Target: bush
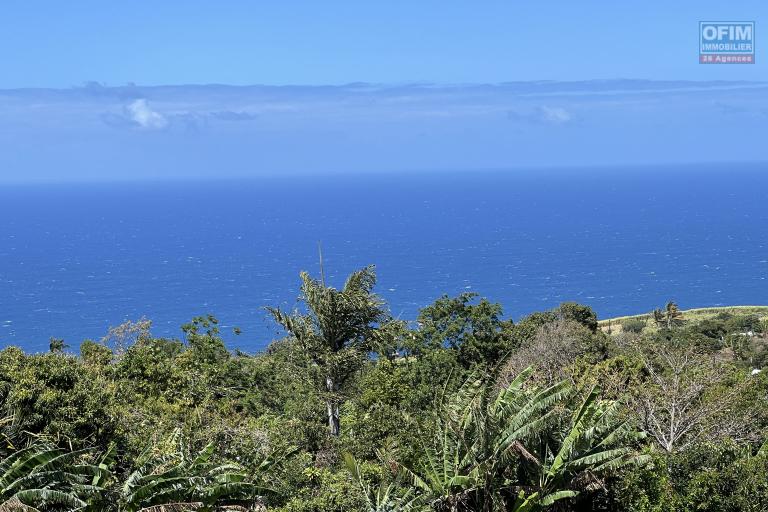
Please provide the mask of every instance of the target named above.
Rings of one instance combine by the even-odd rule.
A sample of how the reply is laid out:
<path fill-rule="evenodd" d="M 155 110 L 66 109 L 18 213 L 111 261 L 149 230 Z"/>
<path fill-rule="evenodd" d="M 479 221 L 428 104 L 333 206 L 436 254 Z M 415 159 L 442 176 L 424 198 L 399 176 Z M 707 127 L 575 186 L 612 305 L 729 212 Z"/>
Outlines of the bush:
<path fill-rule="evenodd" d="M 760 318 L 756 315 L 739 315 L 741 316 L 736 316 L 726 321 L 725 326 L 727 333 L 735 333 L 758 332 L 761 330 L 761 325 Z"/>
<path fill-rule="evenodd" d="M 641 333 L 646 326 L 647 322 L 644 318 L 631 318 L 630 319 L 624 320 L 621 325 L 623 331 L 627 332 L 636 333 Z"/>
<path fill-rule="evenodd" d="M 563 319 L 577 322 L 585 326 L 593 332 L 596 332 L 598 327 L 598 322 L 596 313 L 588 306 L 582 305 L 575 302 L 565 302 L 560 305 L 558 309 L 560 315 Z"/>
<path fill-rule="evenodd" d="M 649 451 L 648 453 L 652 458 L 652 462 L 644 467 L 626 469 L 610 484 L 615 503 L 615 510 L 622 512 L 669 512 L 675 510 L 673 489 L 669 477 L 666 459 L 663 455 Z"/>
<path fill-rule="evenodd" d="M 305 481 L 283 508 L 276 509 L 280 512 L 348 512 L 364 510 L 365 500 L 359 488 L 352 480 L 347 472 L 342 470 L 335 472 L 327 468 L 308 467 L 303 473 Z"/>

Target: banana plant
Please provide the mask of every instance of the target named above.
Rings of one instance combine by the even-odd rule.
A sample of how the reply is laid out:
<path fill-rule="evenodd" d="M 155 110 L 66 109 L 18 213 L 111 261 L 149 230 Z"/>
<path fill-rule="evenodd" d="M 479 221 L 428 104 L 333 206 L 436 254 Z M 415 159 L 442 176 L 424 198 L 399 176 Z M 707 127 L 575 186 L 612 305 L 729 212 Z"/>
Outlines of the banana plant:
<path fill-rule="evenodd" d="M 94 485 L 93 481 L 104 477 L 107 472 L 104 468 L 82 462 L 88 451 L 84 450 L 70 452 L 45 444 L 35 444 L 24 449 L 18 450 L 0 461 L 0 511 L 22 510 L 43 512 L 49 510 L 70 512 L 80 510 L 86 507 L 90 498 L 94 497 L 104 489 L 98 485 Z"/>
<path fill-rule="evenodd" d="M 414 512 L 418 510 L 419 502 L 412 489 L 404 488 L 400 477 L 388 482 L 380 482 L 378 486 L 372 487 L 364 478 L 358 461 L 351 454 L 347 453 L 344 456 L 344 464 L 346 469 L 361 489 L 366 501 L 366 512 Z"/>
<path fill-rule="evenodd" d="M 472 377 L 441 409 L 436 422 L 436 438 L 434 443 L 425 447 L 420 468 L 409 470 L 413 484 L 433 510 L 456 512 L 473 510 L 526 512 L 543 510 L 561 500 L 575 497 L 582 489 L 592 489 L 599 484 L 601 474 L 631 464 L 643 464 L 644 458 L 635 454 L 633 443 L 641 437 L 627 422 L 618 421 L 619 404 L 600 400 L 598 389 L 592 389 L 577 408 L 571 407 L 579 395 L 566 381 L 544 388 L 526 387 L 532 370 L 527 369 L 505 388 L 497 391 L 493 381 Z"/>
<path fill-rule="evenodd" d="M 593 489 L 599 486 L 599 475 L 608 473 L 630 465 L 641 465 L 650 461 L 648 456 L 635 454 L 634 444 L 645 436 L 642 432 L 635 431 L 629 422 L 619 420 L 620 409 L 617 402 L 599 401 L 599 389 L 592 388 L 571 419 L 568 432 L 560 442 L 557 452 L 541 466 L 540 488 L 545 491 L 561 487 L 575 481 L 582 484 L 585 489 Z"/>
<path fill-rule="evenodd" d="M 143 461 L 127 477 L 120 488 L 119 509 L 124 512 L 137 512 L 142 510 L 166 508 L 174 509 L 181 508 L 207 511 L 220 507 L 250 506 L 256 503 L 259 496 L 265 489 L 250 481 L 244 469 L 240 465 L 231 463 L 219 464 L 212 462 L 213 445 L 209 444 L 196 454 L 189 455 L 184 444 L 183 437 L 178 429 L 172 436 L 170 441 L 175 448 L 171 453 L 160 454 L 151 449 L 145 452 L 139 460 Z"/>

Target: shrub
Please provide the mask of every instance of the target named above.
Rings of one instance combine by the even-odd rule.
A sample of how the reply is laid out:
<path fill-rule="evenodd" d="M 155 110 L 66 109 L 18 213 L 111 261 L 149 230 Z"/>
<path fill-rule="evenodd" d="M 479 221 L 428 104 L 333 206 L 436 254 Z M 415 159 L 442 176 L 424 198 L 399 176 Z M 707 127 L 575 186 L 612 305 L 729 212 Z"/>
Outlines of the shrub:
<path fill-rule="evenodd" d="M 736 316 L 726 321 L 725 324 L 726 332 L 731 334 L 735 333 L 758 332 L 761 330 L 761 323 L 759 317 L 756 315 L 739 315 L 741 316 Z"/>
<path fill-rule="evenodd" d="M 646 320 L 642 318 L 630 318 L 622 322 L 622 330 L 626 332 L 638 333 L 642 332 L 646 325 Z"/>

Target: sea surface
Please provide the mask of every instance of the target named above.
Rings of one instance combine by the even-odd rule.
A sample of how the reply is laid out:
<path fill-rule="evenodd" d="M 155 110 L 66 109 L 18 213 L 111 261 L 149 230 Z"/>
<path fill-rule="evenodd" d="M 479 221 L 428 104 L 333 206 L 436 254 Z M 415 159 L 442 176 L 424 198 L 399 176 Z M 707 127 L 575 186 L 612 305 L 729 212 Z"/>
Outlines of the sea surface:
<path fill-rule="evenodd" d="M 318 275 L 318 241 L 322 246 L 327 280 L 340 287 L 349 271 L 375 263 L 379 278 L 377 289 L 395 316 L 414 320 L 419 309 L 442 295 L 472 291 L 502 304 L 507 317 L 516 318 L 572 300 L 589 305 L 602 317 L 645 312 L 673 298 L 683 308 L 738 304 L 768 304 L 768 165 L 725 165 L 486 172 L 477 171 L 386 175 L 264 178 L 240 181 L 115 183 L 111 184 L 0 185 L 0 347 L 16 344 L 30 351 L 47 351 L 49 337 L 61 337 L 75 350 L 83 339 L 100 339 L 109 327 L 144 316 L 152 320 L 154 335 L 180 337 L 180 325 L 197 315 L 211 313 L 218 317 L 229 347 L 255 352 L 282 335 L 265 313 L 265 305 L 295 308 L 301 269 Z M 243 331 L 239 337 L 230 333 L 235 325 Z"/>

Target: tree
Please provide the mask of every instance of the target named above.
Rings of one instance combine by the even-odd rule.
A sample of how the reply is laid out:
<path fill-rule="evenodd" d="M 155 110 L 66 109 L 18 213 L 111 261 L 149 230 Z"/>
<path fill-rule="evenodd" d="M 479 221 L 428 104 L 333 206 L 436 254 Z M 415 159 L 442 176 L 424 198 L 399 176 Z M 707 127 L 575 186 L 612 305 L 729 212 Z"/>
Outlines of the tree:
<path fill-rule="evenodd" d="M 588 306 L 573 302 L 564 302 L 558 307 L 557 311 L 560 317 L 567 320 L 571 320 L 582 324 L 593 332 L 596 332 L 598 327 L 598 322 L 596 313 Z"/>
<path fill-rule="evenodd" d="M 418 319 L 419 328 L 418 333 L 425 346 L 435 348 L 447 345 L 458 352 L 459 361 L 467 368 L 480 364 L 488 366 L 496 363 L 512 348 L 509 330 L 512 326 L 511 322 L 501 320 L 502 310 L 501 306 L 481 298 L 477 304 L 472 303 L 478 296 L 474 293 L 464 293 L 456 297 L 452 298 L 445 295 L 430 305 L 421 310 Z"/>
<path fill-rule="evenodd" d="M 84 340 L 80 346 L 80 356 L 83 361 L 89 364 L 105 367 L 112 361 L 114 355 L 110 349 L 106 345 L 89 340 Z"/>
<path fill-rule="evenodd" d="M 524 342 L 506 361 L 502 377 L 513 379 L 522 371 L 529 366 L 536 369 L 535 378 L 547 384 L 551 384 L 568 377 L 574 363 L 581 357 L 594 361 L 604 359 L 607 351 L 606 343 L 608 338 L 602 333 L 594 332 L 583 324 L 569 319 L 559 319 L 541 325 L 532 338 Z"/>
<path fill-rule="evenodd" d="M 49 351 L 52 353 L 63 353 L 68 346 L 64 341 L 64 340 L 59 338 L 51 337 L 49 343 Z"/>
<path fill-rule="evenodd" d="M 325 397 L 329 430 L 336 437 L 340 431 L 339 406 L 341 401 L 340 390 L 350 376 L 367 357 L 367 344 L 376 324 L 382 322 L 385 318 L 383 303 L 372 291 L 376 281 L 375 270 L 373 265 L 350 274 L 342 290 L 338 290 L 310 277 L 308 273 L 302 272 L 300 276 L 302 282 L 300 299 L 306 304 L 307 312 L 303 314 L 298 311 L 288 314 L 276 308 L 267 308 L 274 319 L 294 338 L 314 369 L 319 372 Z"/>
<path fill-rule="evenodd" d="M 683 449 L 698 441 L 729 437 L 741 440 L 754 440 L 756 427 L 748 420 L 754 407 L 743 403 L 748 400 L 751 381 L 742 379 L 726 366 L 715 362 L 710 356 L 697 353 L 692 346 L 677 344 L 673 341 L 636 345 L 636 356 L 641 360 L 647 376 L 646 380 L 632 387 L 632 403 L 644 430 L 668 453 Z"/>
<path fill-rule="evenodd" d="M 682 313 L 675 302 L 670 301 L 665 305 L 664 309 L 655 309 L 652 313 L 652 315 L 656 324 L 669 330 L 682 324 Z"/>
<path fill-rule="evenodd" d="M 192 356 L 195 362 L 204 365 L 213 365 L 228 360 L 230 355 L 220 335 L 220 330 L 218 326 L 219 320 L 211 314 L 203 316 L 194 317 L 190 323 L 182 325 L 181 329 L 185 333 Z"/>
<path fill-rule="evenodd" d="M 760 317 L 757 315 L 752 314 L 750 315 L 742 315 L 734 316 L 725 321 L 724 327 L 727 333 L 732 334 L 739 333 L 737 334 L 759 333 L 762 328 Z"/>
<path fill-rule="evenodd" d="M 0 352 L 0 382 L 7 382 L 5 397 L 7 407 L 13 412 L 18 429 L 28 435 L 42 435 L 59 445 L 80 448 L 88 446 L 106 446 L 114 432 L 118 419 L 111 411 L 114 401 L 114 387 L 104 376 L 99 368 L 83 365 L 78 358 L 49 353 L 25 355 L 19 350 L 11 347 Z"/>
<path fill-rule="evenodd" d="M 107 334 L 100 340 L 103 345 L 113 347 L 114 354 L 119 358 L 132 345 L 140 341 L 150 339 L 151 321 L 143 317 L 136 321 L 127 320 L 123 323 L 117 326 L 109 328 Z"/>

